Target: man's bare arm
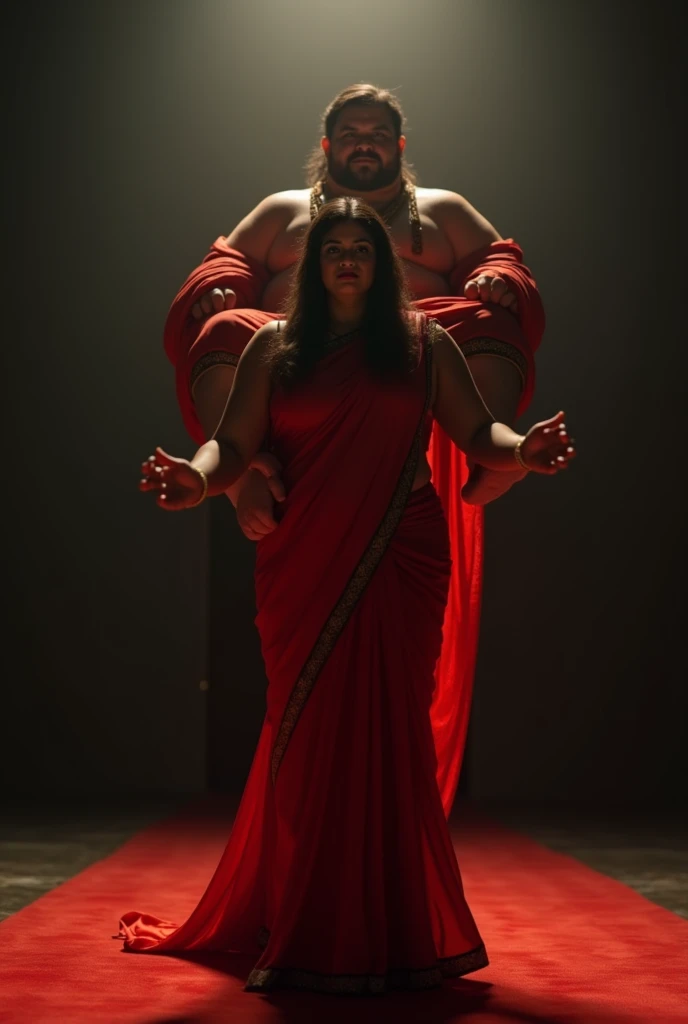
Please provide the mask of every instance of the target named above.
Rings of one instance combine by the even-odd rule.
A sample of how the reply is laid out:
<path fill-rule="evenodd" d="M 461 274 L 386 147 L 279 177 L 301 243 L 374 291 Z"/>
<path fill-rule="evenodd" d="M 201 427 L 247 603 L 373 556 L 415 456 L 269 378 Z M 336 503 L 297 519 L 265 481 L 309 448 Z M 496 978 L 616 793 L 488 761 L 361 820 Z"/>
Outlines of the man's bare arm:
<path fill-rule="evenodd" d="M 276 239 L 285 229 L 293 214 L 294 192 L 281 192 L 270 195 L 260 202 L 233 230 L 226 238 L 228 245 L 266 267 L 270 250 Z"/>
<path fill-rule="evenodd" d="M 257 541 L 275 529 L 278 524 L 274 516 L 275 504 L 275 495 L 266 481 L 265 474 L 257 469 L 251 469 L 228 487 L 226 493 L 236 510 L 238 524 L 248 540 Z M 236 369 L 232 365 L 219 364 L 210 368 L 198 378 L 193 389 L 193 397 L 197 414 L 206 436 L 212 437 L 222 417 L 232 385 Z M 275 474 L 280 471 L 276 459 L 268 453 L 263 453 L 260 458 L 273 460 Z"/>
<path fill-rule="evenodd" d="M 473 252 L 495 241 L 499 241 L 501 236 L 490 222 L 484 217 L 465 199 L 456 193 L 440 189 L 432 190 L 429 196 L 432 214 L 438 225 L 445 234 L 452 247 L 456 264 Z"/>
<path fill-rule="evenodd" d="M 293 192 L 283 192 L 271 195 L 262 200 L 226 237 L 227 244 L 255 261 L 267 269 L 270 250 L 277 237 L 284 231 L 293 213 Z M 214 288 L 200 297 L 190 310 L 195 320 L 199 321 L 216 313 L 233 309 L 237 301 L 236 293 L 230 288 Z"/>

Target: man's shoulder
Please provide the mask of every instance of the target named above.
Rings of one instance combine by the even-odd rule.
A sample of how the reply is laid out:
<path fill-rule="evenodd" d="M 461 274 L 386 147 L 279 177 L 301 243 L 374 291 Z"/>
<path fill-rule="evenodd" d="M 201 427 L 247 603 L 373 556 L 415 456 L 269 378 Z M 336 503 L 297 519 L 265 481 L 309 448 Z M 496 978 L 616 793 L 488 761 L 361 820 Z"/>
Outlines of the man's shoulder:
<path fill-rule="evenodd" d="M 304 200 L 309 199 L 310 195 L 310 189 L 304 188 L 286 190 L 270 194 L 260 204 L 273 209 L 285 209 L 292 208 L 296 205 L 302 204 Z"/>
<path fill-rule="evenodd" d="M 494 226 L 464 197 L 458 193 L 443 189 L 418 189 L 418 210 L 430 217 L 445 233 L 451 242 L 457 262 L 470 253 L 501 238 Z"/>
<path fill-rule="evenodd" d="M 417 186 L 416 191 L 417 199 L 425 205 L 441 207 L 465 207 L 467 204 L 467 200 L 459 194 L 453 191 L 437 188 L 429 188 Z"/>

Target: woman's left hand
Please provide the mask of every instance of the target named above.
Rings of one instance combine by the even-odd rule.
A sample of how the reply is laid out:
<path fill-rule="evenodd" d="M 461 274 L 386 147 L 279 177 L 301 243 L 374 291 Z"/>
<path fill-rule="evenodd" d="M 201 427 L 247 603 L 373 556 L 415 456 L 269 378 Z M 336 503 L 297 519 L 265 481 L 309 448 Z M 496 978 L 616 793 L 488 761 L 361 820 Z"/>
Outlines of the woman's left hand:
<path fill-rule="evenodd" d="M 160 508 L 170 510 L 179 510 L 189 508 L 199 503 L 205 491 L 203 479 L 200 473 L 192 467 L 189 461 L 171 456 L 158 447 L 153 455 L 142 464 L 142 478 L 139 485 L 139 490 L 157 492 L 156 502 Z"/>
<path fill-rule="evenodd" d="M 564 412 L 560 412 L 548 420 L 537 423 L 530 428 L 521 445 L 521 455 L 528 469 L 541 474 L 553 475 L 568 466 L 570 461 L 575 455 L 575 445 L 566 428 Z"/>

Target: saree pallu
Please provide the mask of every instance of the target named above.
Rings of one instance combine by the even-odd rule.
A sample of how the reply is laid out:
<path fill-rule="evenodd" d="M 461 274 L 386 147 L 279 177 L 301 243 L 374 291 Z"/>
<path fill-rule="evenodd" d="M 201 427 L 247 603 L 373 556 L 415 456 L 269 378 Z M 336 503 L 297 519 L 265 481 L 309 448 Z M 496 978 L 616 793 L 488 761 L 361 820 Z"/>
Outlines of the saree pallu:
<path fill-rule="evenodd" d="M 127 950 L 231 950 L 259 956 L 246 988 L 259 991 L 280 986 L 335 992 L 380 992 L 389 987 L 425 988 L 487 965 L 485 949 L 466 902 L 436 780 L 437 765 L 430 714 L 451 567 L 447 527 L 439 499 L 431 485 L 410 492 L 428 424 L 430 359 L 423 356 L 417 370 L 401 383 L 379 385 L 365 369 L 361 338 L 327 354 L 308 383 L 274 396 L 271 405 L 271 446 L 282 462 L 288 495 L 279 528 L 258 544 L 256 570 L 257 621 L 268 678 L 267 712 L 254 763 L 225 854 L 199 906 L 181 928 L 133 912 L 120 922 Z"/>

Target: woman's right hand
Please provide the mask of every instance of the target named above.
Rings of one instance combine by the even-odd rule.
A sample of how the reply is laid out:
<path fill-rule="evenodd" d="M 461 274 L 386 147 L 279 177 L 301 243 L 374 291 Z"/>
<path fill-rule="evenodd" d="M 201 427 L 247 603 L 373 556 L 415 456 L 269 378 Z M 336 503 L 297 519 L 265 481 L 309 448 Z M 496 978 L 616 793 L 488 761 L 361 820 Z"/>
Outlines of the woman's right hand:
<path fill-rule="evenodd" d="M 565 422 L 564 412 L 562 411 L 551 418 L 533 425 L 528 431 L 521 445 L 521 455 L 527 468 L 532 471 L 548 475 L 553 475 L 567 467 L 576 453 L 574 441 L 569 435 Z"/>
<path fill-rule="evenodd" d="M 158 447 L 153 455 L 142 464 L 142 478 L 139 485 L 141 491 L 152 491 L 156 493 L 156 502 L 159 507 L 170 511 L 186 509 L 199 503 L 206 491 L 204 481 L 199 471 L 193 468 L 188 460 L 172 457 Z"/>

